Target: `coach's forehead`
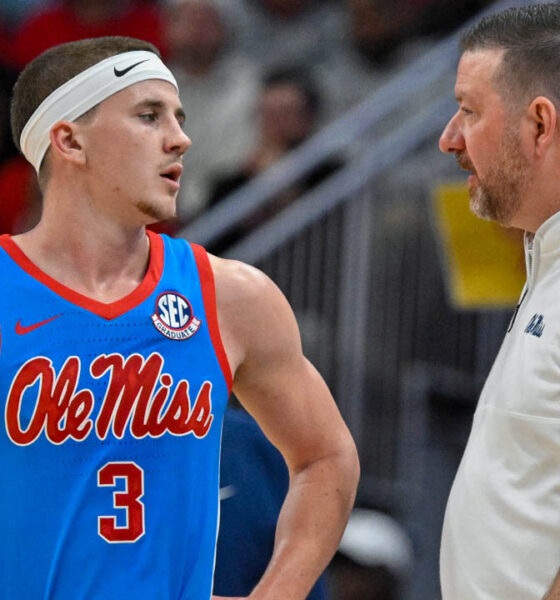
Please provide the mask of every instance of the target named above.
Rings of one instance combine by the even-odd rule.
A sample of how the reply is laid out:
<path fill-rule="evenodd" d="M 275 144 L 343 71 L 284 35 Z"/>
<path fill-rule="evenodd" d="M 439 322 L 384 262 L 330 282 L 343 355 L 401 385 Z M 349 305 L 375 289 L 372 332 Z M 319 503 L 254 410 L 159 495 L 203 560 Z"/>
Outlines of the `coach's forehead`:
<path fill-rule="evenodd" d="M 504 49 L 493 48 L 488 49 L 482 49 L 464 52 L 459 62 L 455 88 L 455 93 L 457 100 L 480 97 L 480 94 L 497 93 L 496 82 L 496 75 L 502 63 L 504 53 Z"/>

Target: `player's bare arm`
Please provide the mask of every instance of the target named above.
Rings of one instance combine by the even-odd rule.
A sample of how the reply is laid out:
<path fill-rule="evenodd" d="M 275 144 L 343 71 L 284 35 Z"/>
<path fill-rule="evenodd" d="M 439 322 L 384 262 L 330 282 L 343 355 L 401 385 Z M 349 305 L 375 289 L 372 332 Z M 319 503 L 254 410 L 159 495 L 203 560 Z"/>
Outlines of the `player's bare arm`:
<path fill-rule="evenodd" d="M 255 600 L 303 600 L 335 551 L 354 501 L 359 469 L 355 445 L 321 376 L 303 355 L 298 328 L 292 311 L 282 293 L 264 274 L 244 264 L 211 257 L 216 283 L 218 314 L 223 341 L 234 376 L 234 392 L 245 407 L 256 419 L 265 433 L 283 454 L 290 472 L 290 488 L 279 518 L 274 552 L 267 571 L 250 597 Z"/>
<path fill-rule="evenodd" d="M 550 588 L 547 592 L 543 598 L 543 600 L 560 600 L 560 568 L 552 583 Z"/>

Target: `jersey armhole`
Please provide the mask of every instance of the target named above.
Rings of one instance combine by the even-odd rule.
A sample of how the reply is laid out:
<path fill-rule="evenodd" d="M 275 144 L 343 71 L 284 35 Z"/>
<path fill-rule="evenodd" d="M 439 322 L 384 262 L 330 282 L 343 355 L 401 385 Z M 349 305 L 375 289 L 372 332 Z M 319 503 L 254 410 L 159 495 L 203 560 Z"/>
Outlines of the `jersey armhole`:
<path fill-rule="evenodd" d="M 201 287 L 204 306 L 206 316 L 211 340 L 219 363 L 225 379 L 229 392 L 231 392 L 233 384 L 233 379 L 228 359 L 223 344 L 219 329 L 217 311 L 214 276 L 206 250 L 202 246 L 195 244 L 190 244 L 193 252 L 199 276 Z"/>

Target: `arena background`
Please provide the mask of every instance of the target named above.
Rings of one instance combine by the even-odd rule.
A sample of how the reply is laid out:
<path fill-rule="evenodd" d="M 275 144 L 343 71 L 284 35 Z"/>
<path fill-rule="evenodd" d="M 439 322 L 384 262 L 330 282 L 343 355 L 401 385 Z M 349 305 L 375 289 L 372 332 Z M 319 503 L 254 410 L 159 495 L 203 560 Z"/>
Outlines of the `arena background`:
<path fill-rule="evenodd" d="M 222 255 L 255 264 L 275 280 L 295 308 L 306 352 L 326 379 L 358 444 L 363 474 L 357 501 L 356 524 L 339 552 L 355 568 L 331 576 L 364 577 L 376 600 L 438 600 L 438 540 L 447 495 L 465 444 L 477 396 L 499 346 L 524 278 L 520 236 L 469 218 L 463 175 L 452 158 L 439 153 L 436 140 L 455 107 L 453 89 L 460 30 L 483 12 L 531 3 L 463 0 L 137 0 L 0 0 L 0 198 L 0 233 L 14 233 L 32 227 L 40 211 L 40 197 L 32 170 L 16 153 L 8 132 L 8 100 L 15 76 L 26 63 L 51 44 L 100 35 L 129 35 L 154 41 L 178 77 L 187 116 L 186 130 L 194 142 L 187 156 L 177 219 L 158 228 L 204 245 Z M 345 599 L 332 583 L 331 600 Z"/>

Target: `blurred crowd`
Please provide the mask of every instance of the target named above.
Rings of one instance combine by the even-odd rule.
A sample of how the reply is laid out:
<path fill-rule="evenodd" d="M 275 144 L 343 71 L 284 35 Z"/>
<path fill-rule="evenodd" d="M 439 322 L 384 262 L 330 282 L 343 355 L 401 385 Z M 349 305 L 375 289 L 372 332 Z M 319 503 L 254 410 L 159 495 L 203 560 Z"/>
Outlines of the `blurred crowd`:
<path fill-rule="evenodd" d="M 193 143 L 185 158 L 176 220 L 162 227 L 171 234 L 259 174 L 326 125 L 367 97 L 401 68 L 484 7 L 491 0 L 0 0 L 0 234 L 24 232 L 38 220 L 42 201 L 33 168 L 17 152 L 10 136 L 9 101 L 12 87 L 19 71 L 42 51 L 54 45 L 88 37 L 122 35 L 142 38 L 155 44 L 177 78 L 186 115 L 185 129 Z M 272 548 L 275 522 L 288 481 L 280 457 L 246 416 L 228 415 L 225 426 L 222 481 L 230 494 L 225 498 L 218 551 L 216 579 L 217 592 L 243 594 L 254 585 L 266 563 L 262 547 Z M 397 525 L 386 514 L 356 512 L 330 570 L 330 597 L 322 580 L 316 589 L 314 599 L 351 600 L 397 600 L 410 571 L 410 547 Z M 344 165 L 342 157 L 325 161 L 230 233 L 211 250 L 218 252 Z M 250 518 L 255 513 L 261 517 L 257 528 Z M 244 545 L 242 552 L 236 551 L 241 541 Z"/>
<path fill-rule="evenodd" d="M 185 129 L 193 144 L 186 157 L 176 221 L 164 227 L 170 234 L 278 160 L 324 125 L 366 97 L 401 66 L 488 3 L 488 0 L 1 0 L 0 13 L 0 193 L 3 203 L 0 213 L 0 233 L 15 233 L 31 227 L 40 213 L 40 193 L 31 167 L 17 154 L 9 132 L 9 96 L 16 75 L 30 60 L 53 45 L 78 39 L 108 35 L 126 35 L 154 42 L 176 75 L 187 116 Z M 320 166 L 297 189 L 289 190 L 271 204 L 269 212 L 280 210 L 294 195 L 315 185 L 340 165 L 335 161 Z"/>

